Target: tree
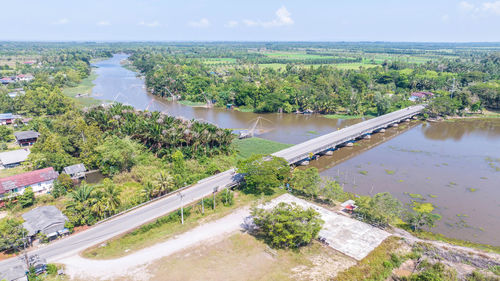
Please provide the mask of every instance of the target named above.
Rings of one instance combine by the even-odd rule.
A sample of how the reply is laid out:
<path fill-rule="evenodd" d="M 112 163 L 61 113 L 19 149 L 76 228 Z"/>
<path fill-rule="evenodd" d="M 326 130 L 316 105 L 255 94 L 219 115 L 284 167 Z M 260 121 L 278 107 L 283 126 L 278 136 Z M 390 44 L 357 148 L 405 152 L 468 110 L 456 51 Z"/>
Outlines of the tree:
<path fill-rule="evenodd" d="M 290 182 L 292 188 L 306 195 L 311 196 L 311 198 L 316 197 L 318 194 L 320 189 L 319 186 L 321 179 L 317 168 L 312 167 L 304 170 L 297 168 L 293 169 L 292 176 Z"/>
<path fill-rule="evenodd" d="M 72 190 L 74 186 L 74 183 L 70 176 L 66 174 L 63 173 L 58 176 L 58 178 L 54 181 L 53 188 L 51 192 L 51 194 L 55 197 L 53 198 L 57 198 L 66 194 L 67 192 Z"/>
<path fill-rule="evenodd" d="M 22 247 L 24 243 L 22 239 L 23 239 L 23 234 L 25 235 L 27 234 L 27 230 L 23 228 L 22 223 L 22 219 L 18 218 L 4 218 L 0 220 L 0 251 L 12 249 Z"/>
<path fill-rule="evenodd" d="M 320 191 L 321 194 L 327 198 L 337 201 L 341 202 L 346 200 L 349 199 L 349 194 L 345 192 L 338 182 L 329 180 L 327 180 Z"/>
<path fill-rule="evenodd" d="M 33 191 L 31 187 L 29 187 L 24 190 L 23 194 L 18 197 L 18 200 L 20 204 L 23 208 L 28 207 L 34 204 L 35 200 L 35 196 Z"/>
<path fill-rule="evenodd" d="M 120 196 L 121 192 L 114 184 L 110 179 L 105 179 L 103 182 L 101 187 L 97 189 L 94 196 L 96 199 L 92 207 L 92 211 L 96 214 L 97 217 L 102 218 L 108 217 L 116 213 L 119 208 L 121 204 Z"/>
<path fill-rule="evenodd" d="M 251 191 L 258 193 L 272 194 L 274 188 L 281 186 L 290 173 L 290 169 L 286 160 L 282 158 L 268 155 L 266 156 L 260 154 L 256 154 L 238 163 L 238 172 L 245 174 L 245 178 L 246 188 Z"/>
<path fill-rule="evenodd" d="M 394 221 L 399 218 L 402 211 L 402 205 L 400 201 L 395 198 L 388 192 L 378 193 L 372 197 L 367 196 L 363 196 L 357 199 L 356 203 L 358 207 L 355 211 L 356 216 L 362 220 L 377 226 L 383 227 L 387 226 Z"/>
<path fill-rule="evenodd" d="M 319 214 L 313 208 L 304 209 L 294 203 L 290 204 L 282 202 L 270 210 L 255 208 L 252 211 L 253 221 L 257 228 L 256 234 L 264 238 L 272 247 L 281 248 L 297 248 L 309 244 L 312 239 L 316 238 L 324 222 L 321 219 Z"/>
<path fill-rule="evenodd" d="M 113 175 L 122 171 L 129 171 L 137 162 L 137 156 L 141 154 L 142 150 L 142 146 L 127 137 L 122 139 L 115 135 L 114 135 L 105 139 L 105 141 L 99 146 L 96 149 L 100 156 L 99 170 L 100 169 L 104 175 Z"/>
<path fill-rule="evenodd" d="M 161 172 L 156 176 L 155 183 L 155 188 L 158 192 L 159 197 L 160 196 L 172 191 L 174 188 L 174 181 L 172 176 L 165 172 Z"/>
<path fill-rule="evenodd" d="M 4 125 L 0 125 L 0 141 L 5 142 L 7 142 L 13 139 L 13 130 L 9 127 Z"/>
<path fill-rule="evenodd" d="M 440 220 L 441 216 L 437 214 L 433 213 L 434 208 L 431 203 L 420 203 L 414 201 L 412 205 L 412 211 L 407 211 L 405 214 L 405 220 L 410 226 L 414 231 L 420 231 L 423 227 L 427 227 L 431 228 L 435 226 L 436 221 Z"/>

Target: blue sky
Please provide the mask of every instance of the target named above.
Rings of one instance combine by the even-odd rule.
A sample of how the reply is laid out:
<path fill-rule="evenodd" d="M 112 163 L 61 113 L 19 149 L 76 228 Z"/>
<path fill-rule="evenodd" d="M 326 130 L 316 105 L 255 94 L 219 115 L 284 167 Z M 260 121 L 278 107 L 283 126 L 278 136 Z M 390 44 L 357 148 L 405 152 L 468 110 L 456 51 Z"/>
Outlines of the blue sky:
<path fill-rule="evenodd" d="M 118 41 L 274 41 L 396 41 L 461 42 L 500 41 L 500 0 L 422 0 L 418 1 L 396 0 L 381 1 L 375 0 L 326 0 L 320 1 L 308 0 L 253 0 L 249 1 L 229 0 L 143 0 L 58 0 L 35 0 L 13 1 L 1 0 L 2 8 L 0 40 L 69 41 L 77 40 Z"/>

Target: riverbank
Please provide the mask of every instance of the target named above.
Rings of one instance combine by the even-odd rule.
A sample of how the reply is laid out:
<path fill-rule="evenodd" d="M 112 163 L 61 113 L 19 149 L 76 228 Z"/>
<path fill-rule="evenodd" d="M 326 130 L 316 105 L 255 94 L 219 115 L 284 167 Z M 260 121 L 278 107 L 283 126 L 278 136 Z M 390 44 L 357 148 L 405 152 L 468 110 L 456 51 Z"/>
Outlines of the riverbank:
<path fill-rule="evenodd" d="M 86 78 L 81 81 L 77 86 L 73 87 L 67 87 L 62 90 L 63 94 L 73 99 L 82 107 L 94 105 L 98 105 L 102 103 L 102 101 L 95 99 L 91 97 L 92 91 L 95 85 L 93 82 L 98 76 L 92 68 L 91 74 Z"/>

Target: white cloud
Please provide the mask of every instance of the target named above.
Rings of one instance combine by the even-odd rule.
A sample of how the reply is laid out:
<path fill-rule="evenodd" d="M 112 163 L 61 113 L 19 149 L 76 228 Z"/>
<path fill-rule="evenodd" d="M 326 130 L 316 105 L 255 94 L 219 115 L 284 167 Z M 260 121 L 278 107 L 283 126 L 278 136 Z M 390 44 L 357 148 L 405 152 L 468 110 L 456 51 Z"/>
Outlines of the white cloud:
<path fill-rule="evenodd" d="M 474 15 L 483 14 L 491 14 L 500 15 L 500 0 L 493 2 L 484 2 L 480 4 L 476 5 L 472 3 L 466 2 L 468 1 L 463 1 L 459 3 L 459 9 L 463 11 Z"/>
<path fill-rule="evenodd" d="M 140 22 L 139 23 L 140 26 L 152 27 L 156 27 L 160 26 L 160 23 L 157 21 L 155 21 L 149 22 L 142 21 Z"/>
<path fill-rule="evenodd" d="M 280 7 L 275 13 L 276 17 L 270 21 L 252 20 L 247 19 L 243 20 L 243 22 L 246 26 L 253 27 L 251 26 L 271 27 L 282 26 L 293 25 L 294 23 L 293 19 L 291 17 L 291 13 L 287 10 L 285 6 Z"/>
<path fill-rule="evenodd" d="M 239 24 L 239 22 L 234 20 L 232 20 L 228 22 L 226 22 L 228 23 L 224 26 L 232 28 L 238 26 Z"/>
<path fill-rule="evenodd" d="M 495 1 L 497 2 L 486 2 L 482 4 L 481 9 L 485 11 L 493 13 L 497 15 L 500 15 L 500 1 Z"/>
<path fill-rule="evenodd" d="M 459 8 L 464 11 L 471 11 L 475 10 L 475 5 L 470 3 L 466 1 L 463 1 L 459 3 Z"/>
<path fill-rule="evenodd" d="M 205 28 L 211 25 L 208 19 L 204 18 L 203 18 L 198 21 L 191 21 L 187 24 L 189 24 L 189 26 L 199 28 Z"/>
<path fill-rule="evenodd" d="M 106 20 L 102 21 L 101 21 L 97 23 L 97 25 L 102 26 L 109 26 L 111 23 L 108 21 L 104 21 Z"/>
<path fill-rule="evenodd" d="M 443 22 L 448 22 L 450 18 L 448 14 L 446 14 L 442 16 L 441 19 Z"/>
<path fill-rule="evenodd" d="M 66 18 L 63 18 L 58 20 L 54 22 L 53 23 L 53 24 L 58 25 L 63 25 L 68 23 L 70 21 Z"/>

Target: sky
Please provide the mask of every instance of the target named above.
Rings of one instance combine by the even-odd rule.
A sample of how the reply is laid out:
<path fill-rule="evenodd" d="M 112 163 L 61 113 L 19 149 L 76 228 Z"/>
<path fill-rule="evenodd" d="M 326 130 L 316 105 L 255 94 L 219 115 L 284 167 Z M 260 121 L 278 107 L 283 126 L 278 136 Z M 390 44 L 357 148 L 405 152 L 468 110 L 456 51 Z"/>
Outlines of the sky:
<path fill-rule="evenodd" d="M 267 0 L 140 0 L 32 0 L 16 1 L 0 0 L 2 10 L 0 40 L 39 41 L 386 41 L 409 42 L 500 42 L 500 0 L 421 0 L 417 1 L 401 0 Z"/>

